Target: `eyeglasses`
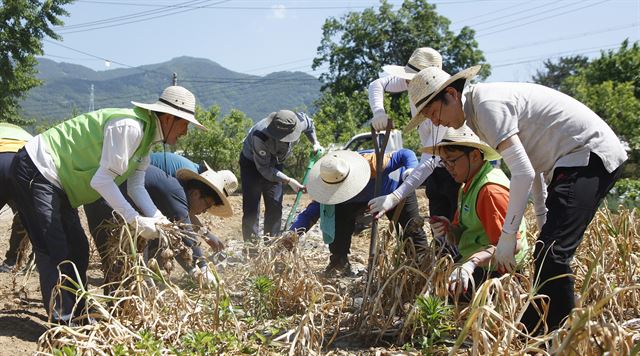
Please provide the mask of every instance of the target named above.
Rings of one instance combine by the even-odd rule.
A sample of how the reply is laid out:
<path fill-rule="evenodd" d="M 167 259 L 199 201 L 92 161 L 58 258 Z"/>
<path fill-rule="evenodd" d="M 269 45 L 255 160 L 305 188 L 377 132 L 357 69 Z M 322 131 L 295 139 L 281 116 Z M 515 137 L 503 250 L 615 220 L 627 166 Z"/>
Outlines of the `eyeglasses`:
<path fill-rule="evenodd" d="M 441 158 L 440 165 L 443 167 L 453 168 L 458 160 L 464 156 L 466 156 L 466 153 L 463 153 L 455 159 L 447 160 Z"/>

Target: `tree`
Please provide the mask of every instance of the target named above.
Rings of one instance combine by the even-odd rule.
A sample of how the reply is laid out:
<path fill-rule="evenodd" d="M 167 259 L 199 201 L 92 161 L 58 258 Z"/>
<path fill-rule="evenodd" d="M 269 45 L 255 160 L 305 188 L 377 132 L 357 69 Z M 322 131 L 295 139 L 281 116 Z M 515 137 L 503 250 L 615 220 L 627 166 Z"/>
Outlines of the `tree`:
<path fill-rule="evenodd" d="M 577 74 L 579 70 L 585 67 L 589 61 L 587 57 L 579 55 L 566 57 L 560 57 L 556 64 L 550 59 L 544 61 L 544 70 L 538 70 L 532 79 L 536 83 L 561 91 L 567 90 L 561 87 L 564 80 L 569 77 Z"/>
<path fill-rule="evenodd" d="M 443 69 L 452 74 L 470 66 L 482 63 L 485 59 L 474 38 L 474 31 L 467 27 L 462 28 L 457 35 L 449 29 L 450 21 L 435 11 L 436 6 L 424 0 L 405 0 L 398 10 L 394 11 L 393 6 L 382 0 L 378 9 L 369 8 L 359 12 L 349 12 L 340 19 L 328 18 L 323 25 L 323 37 L 313 64 L 314 70 L 328 63 L 329 69 L 319 77 L 323 83 L 323 97 L 315 102 L 317 112 L 314 118 L 322 144 L 335 143 L 344 143 L 353 135 L 362 132 L 368 132 L 367 122 L 371 116 L 366 89 L 369 83 L 378 77 L 384 64 L 404 64 L 416 48 L 426 46 L 436 49 L 443 55 Z M 389 95 L 385 99 L 386 112 L 394 121 L 396 127 L 403 127 L 410 117 L 408 101 L 406 93 Z M 415 148 L 418 144 L 417 134 L 413 133 L 404 137 L 406 147 Z M 485 64 L 480 74 L 480 78 L 486 78 L 490 72 L 490 66 Z"/>
<path fill-rule="evenodd" d="M 330 90 L 335 93 L 350 93 L 364 88 L 377 77 L 384 64 L 404 64 L 417 47 L 427 46 L 438 50 L 443 56 L 444 61 L 443 66 L 444 70 L 450 73 L 454 73 L 470 66 L 483 63 L 485 59 L 474 37 L 476 31 L 464 26 L 456 36 L 449 28 L 450 21 L 436 12 L 436 7 L 425 0 L 405 0 L 397 12 L 393 12 L 393 6 L 382 0 L 377 12 L 373 7 L 360 12 L 349 12 L 340 19 L 328 18 L 323 26 L 323 37 L 318 48 L 318 56 L 314 58 L 312 68 L 316 69 L 325 64 L 329 65 L 328 71 L 320 76 L 324 90 Z M 490 73 L 490 66 L 485 64 L 480 74 L 480 78 L 486 78 Z"/>
<path fill-rule="evenodd" d="M 201 164 L 204 160 L 215 170 L 227 169 L 233 171 L 239 178 L 239 154 L 242 149 L 243 140 L 247 132 L 252 125 L 252 121 L 243 113 L 237 110 L 233 110 L 226 116 L 219 120 L 220 110 L 220 106 L 213 106 L 207 111 L 198 109 L 196 114 L 198 121 L 202 123 L 208 130 L 190 130 L 189 133 L 178 142 L 178 148 L 182 149 L 186 157 L 197 163 Z"/>
<path fill-rule="evenodd" d="M 35 56 L 43 54 L 42 41 L 46 35 L 56 40 L 62 38 L 54 32 L 52 27 L 63 25 L 59 17 L 69 15 L 62 7 L 74 0 L 47 0 L 43 2 L 35 0 L 4 0 L 0 10 L 0 88 L 0 121 L 6 121 L 21 124 L 26 122 L 18 117 L 19 101 L 32 88 L 42 83 L 36 78 L 37 70 L 37 62 Z"/>

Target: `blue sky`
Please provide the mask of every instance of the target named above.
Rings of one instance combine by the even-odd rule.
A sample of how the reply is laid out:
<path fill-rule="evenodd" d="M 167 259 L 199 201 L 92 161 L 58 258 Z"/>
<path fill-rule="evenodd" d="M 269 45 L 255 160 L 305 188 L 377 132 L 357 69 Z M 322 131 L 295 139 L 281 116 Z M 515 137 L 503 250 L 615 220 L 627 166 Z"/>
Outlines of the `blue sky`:
<path fill-rule="evenodd" d="M 327 18 L 340 16 L 350 11 L 362 11 L 365 7 L 379 6 L 379 1 L 357 0 L 278 0 L 213 0 L 185 1 L 150 0 L 78 0 L 68 8 L 70 16 L 65 19 L 65 26 L 56 29 L 63 37 L 62 43 L 47 39 L 45 43 L 45 57 L 58 62 L 76 63 L 98 70 L 105 70 L 163 62 L 178 56 L 189 56 L 209 59 L 237 72 L 259 75 L 282 70 L 306 72 L 317 76 L 319 72 L 312 72 L 311 63 L 321 39 L 321 26 Z M 450 28 L 456 32 L 465 25 L 475 29 L 480 48 L 493 68 L 488 81 L 529 81 L 546 58 L 582 54 L 590 57 L 599 56 L 599 50 L 617 48 L 626 37 L 635 42 L 640 40 L 640 0 L 546 0 L 524 1 L 502 0 L 434 0 L 438 12 L 453 21 Z M 389 0 L 397 8 L 402 1 Z"/>

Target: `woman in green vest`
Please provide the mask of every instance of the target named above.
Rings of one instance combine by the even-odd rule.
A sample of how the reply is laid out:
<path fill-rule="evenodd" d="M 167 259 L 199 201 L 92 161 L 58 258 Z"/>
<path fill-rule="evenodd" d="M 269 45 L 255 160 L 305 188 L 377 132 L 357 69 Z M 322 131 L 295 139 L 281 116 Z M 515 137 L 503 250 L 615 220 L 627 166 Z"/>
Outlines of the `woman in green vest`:
<path fill-rule="evenodd" d="M 499 154 L 475 135 L 466 125 L 458 129 L 448 128 L 443 139 L 436 147 L 424 147 L 422 152 L 440 155 L 441 162 L 455 181 L 462 184 L 458 197 L 458 206 L 453 222 L 441 216 L 432 216 L 430 222 L 436 238 L 444 238 L 457 247 L 460 255 L 459 262 L 449 278 L 449 290 L 454 296 L 464 295 L 468 300 L 474 287 L 479 285 L 490 276 L 497 276 L 495 265 L 492 261 L 505 219 L 509 198 L 509 180 L 501 170 L 493 167 L 489 161 L 500 159 Z M 517 237 L 516 260 L 520 265 L 525 258 L 527 249 L 525 220 L 522 220 Z"/>
<path fill-rule="evenodd" d="M 16 155 L 11 167 L 16 191 L 16 205 L 27 230 L 35 253 L 44 305 L 52 322 L 70 324 L 76 322 L 72 319 L 84 310 L 83 300 L 76 300 L 75 294 L 62 289 L 53 294 L 60 275 L 65 275 L 77 283 L 85 284 L 89 255 L 88 241 L 79 219 L 77 208 L 103 197 L 111 207 L 145 239 L 158 238 L 156 224 L 169 222 L 154 204 L 144 186 L 145 172 L 150 162 L 150 149 L 154 143 L 175 144 L 178 137 L 186 134 L 188 123 L 204 128 L 194 117 L 195 96 L 184 87 L 170 86 L 164 90 L 157 102 L 150 104 L 132 102 L 134 109 L 103 109 L 81 115 L 57 125 L 30 140 Z M 117 186 L 127 180 L 127 193 L 143 214 L 138 213 L 124 197 Z M 65 287 L 72 289 L 74 284 L 63 278 Z"/>

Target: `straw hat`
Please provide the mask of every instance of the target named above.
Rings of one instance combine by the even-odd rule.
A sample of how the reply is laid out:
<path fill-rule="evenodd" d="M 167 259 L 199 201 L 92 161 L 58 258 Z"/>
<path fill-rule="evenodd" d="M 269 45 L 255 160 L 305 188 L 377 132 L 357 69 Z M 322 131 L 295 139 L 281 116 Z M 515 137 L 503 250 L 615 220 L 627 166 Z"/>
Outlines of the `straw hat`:
<path fill-rule="evenodd" d="M 428 67 L 433 67 L 442 68 L 442 57 L 438 51 L 429 47 L 423 47 L 415 49 L 405 66 L 393 65 L 386 65 L 382 67 L 385 73 L 408 80 L 412 80 L 415 75 L 421 70 Z"/>
<path fill-rule="evenodd" d="M 195 96 L 190 91 L 183 87 L 179 86 L 168 86 L 162 93 L 158 101 L 152 104 L 141 103 L 133 101 L 130 102 L 135 106 L 154 111 L 170 114 L 188 121 L 192 123 L 197 127 L 201 129 L 205 129 L 205 127 L 195 119 Z"/>
<path fill-rule="evenodd" d="M 447 146 L 461 146 L 472 147 L 481 150 L 484 155 L 484 159 L 488 161 L 497 160 L 501 158 L 500 154 L 482 140 L 467 126 L 464 125 L 457 129 L 451 128 L 447 128 L 443 137 L 442 141 L 434 146 L 426 147 L 421 148 L 421 152 L 436 155 L 440 155 L 442 147 Z"/>
<path fill-rule="evenodd" d="M 316 162 L 309 172 L 307 184 L 307 190 L 312 199 L 323 204 L 339 204 L 357 195 L 366 186 L 370 179 L 370 169 L 368 161 L 357 153 L 352 151 L 342 150 L 330 152 Z"/>
<path fill-rule="evenodd" d="M 208 209 L 209 213 L 216 216 L 229 217 L 233 215 L 233 210 L 228 199 L 228 197 L 238 188 L 238 182 L 236 177 L 232 172 L 227 170 L 215 171 L 205 162 L 204 163 L 207 169 L 200 174 L 186 168 L 179 169 L 176 173 L 176 177 L 181 180 L 199 180 L 215 191 L 215 192 L 220 198 L 223 204 L 221 205 L 215 205 Z"/>
<path fill-rule="evenodd" d="M 297 114 L 289 110 L 281 110 L 277 112 L 272 112 L 266 119 L 266 133 L 270 136 L 282 142 L 293 142 L 298 140 L 302 132 L 303 127 Z"/>
<path fill-rule="evenodd" d="M 429 118 L 421 113 L 425 106 L 439 93 L 449 85 L 459 79 L 463 78 L 468 80 L 474 77 L 482 67 L 478 65 L 463 70 L 452 76 L 439 68 L 431 67 L 426 68 L 420 71 L 408 85 L 409 98 L 411 102 L 416 108 L 416 114 L 409 122 L 404 129 L 405 132 L 414 128 Z"/>

